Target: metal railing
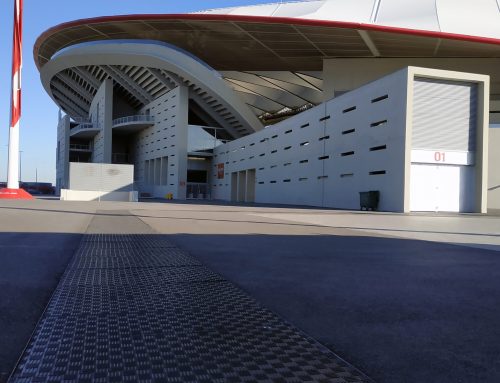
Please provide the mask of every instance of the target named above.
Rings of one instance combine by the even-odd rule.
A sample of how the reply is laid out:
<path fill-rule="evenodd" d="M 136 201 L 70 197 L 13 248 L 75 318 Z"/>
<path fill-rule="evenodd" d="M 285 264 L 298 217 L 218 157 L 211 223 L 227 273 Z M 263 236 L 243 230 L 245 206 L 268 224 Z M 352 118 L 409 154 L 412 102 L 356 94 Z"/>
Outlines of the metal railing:
<path fill-rule="evenodd" d="M 83 150 L 90 151 L 90 145 L 80 144 L 70 144 L 70 150 Z"/>
<path fill-rule="evenodd" d="M 123 117 L 116 119 L 113 120 L 113 126 L 119 125 L 136 122 L 147 122 L 154 123 L 154 116 L 148 115 L 134 115 L 132 116 Z"/>
<path fill-rule="evenodd" d="M 84 129 L 93 129 L 98 128 L 91 122 L 84 122 L 80 124 L 70 129 L 72 130 L 70 131 L 74 131 Z"/>

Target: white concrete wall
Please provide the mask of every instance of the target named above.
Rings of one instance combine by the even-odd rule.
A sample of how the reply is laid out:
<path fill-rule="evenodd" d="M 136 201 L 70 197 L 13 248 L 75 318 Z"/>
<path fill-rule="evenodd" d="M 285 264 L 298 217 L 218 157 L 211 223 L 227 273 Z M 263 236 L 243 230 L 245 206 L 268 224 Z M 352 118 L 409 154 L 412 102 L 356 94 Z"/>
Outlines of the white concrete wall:
<path fill-rule="evenodd" d="M 91 116 L 92 123 L 100 128 L 100 132 L 93 138 L 93 149 L 92 162 L 97 163 L 112 163 L 112 126 L 113 104 L 113 82 L 111 79 L 107 79 L 102 83 L 95 96 L 91 104 L 89 112 L 89 116 Z"/>
<path fill-rule="evenodd" d="M 155 117 L 155 125 L 138 133 L 134 150 L 135 166 L 136 170 L 135 179 L 140 191 L 149 193 L 153 196 L 163 198 L 167 193 L 172 193 L 175 199 L 186 199 L 187 149 L 188 113 L 188 89 L 182 86 L 174 89 L 148 104 L 140 112 L 145 113 L 148 109 L 150 114 Z M 148 177 L 146 173 L 146 161 L 155 166 L 152 177 Z M 167 165 L 166 179 L 158 179 L 158 174 L 165 172 L 164 166 Z M 158 172 L 157 166 L 164 167 Z M 160 160 L 168 157 L 168 162 Z"/>
<path fill-rule="evenodd" d="M 85 191 L 75 190 L 61 189 L 61 195 L 60 199 L 63 201 L 105 201 L 128 202 L 138 202 L 138 192 L 115 192 L 93 191 Z"/>
<path fill-rule="evenodd" d="M 355 209 L 359 209 L 359 191 L 379 190 L 381 194 L 379 209 L 389 211 L 402 211 L 404 207 L 406 117 L 407 71 L 403 70 L 386 77 L 256 133 L 215 148 L 212 177 L 212 196 L 217 199 L 231 200 L 231 181 L 232 173 L 256 168 L 255 201 L 265 203 L 296 204 Z M 217 166 L 224 162 L 224 179 L 218 179 Z M 378 102 L 371 101 L 386 94 L 388 98 Z M 388 122 L 375 127 L 370 124 L 384 120 Z M 385 146 L 384 150 L 370 151 L 370 148 Z M 385 174 L 369 175 L 373 172 L 385 172 Z"/>
<path fill-rule="evenodd" d="M 70 141 L 69 137 L 70 129 L 70 117 L 66 115 L 59 117 L 57 132 L 56 165 L 56 193 L 59 194 L 61 189 L 66 188 L 68 184 L 69 168 L 69 149 Z"/>
<path fill-rule="evenodd" d="M 500 124 L 492 126 L 489 130 L 489 163 L 488 186 L 488 209 L 500 209 Z"/>

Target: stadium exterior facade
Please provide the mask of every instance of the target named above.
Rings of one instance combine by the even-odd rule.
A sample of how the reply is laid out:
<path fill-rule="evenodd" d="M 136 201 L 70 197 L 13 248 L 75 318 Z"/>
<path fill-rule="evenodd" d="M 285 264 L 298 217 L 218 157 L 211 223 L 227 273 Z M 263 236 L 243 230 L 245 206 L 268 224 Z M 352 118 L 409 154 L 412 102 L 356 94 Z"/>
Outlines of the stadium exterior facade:
<path fill-rule="evenodd" d="M 56 26 L 40 36 L 33 51 L 44 88 L 62 110 L 58 127 L 57 164 L 57 189 L 70 189 L 70 162 L 134 164 L 134 184 L 141 194 L 159 197 L 208 198 L 237 201 L 296 204 L 342 208 L 359 208 L 359 192 L 375 190 L 380 193 L 379 209 L 389 211 L 439 211 L 486 212 L 488 208 L 500 208 L 500 70 L 500 4 L 498 0 L 465 1 L 427 0 L 418 2 L 389 0 L 325 0 L 283 3 L 211 10 L 192 14 L 119 16 L 80 20 Z"/>

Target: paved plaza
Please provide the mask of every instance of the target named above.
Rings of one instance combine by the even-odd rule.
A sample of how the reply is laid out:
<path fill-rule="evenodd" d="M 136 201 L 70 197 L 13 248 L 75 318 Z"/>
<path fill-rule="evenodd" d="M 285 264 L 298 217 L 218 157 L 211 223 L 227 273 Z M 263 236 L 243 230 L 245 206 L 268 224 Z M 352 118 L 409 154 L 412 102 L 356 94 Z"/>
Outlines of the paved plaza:
<path fill-rule="evenodd" d="M 491 382 L 500 381 L 500 278 L 500 216 L 424 214 L 409 215 L 260 206 L 236 206 L 196 203 L 84 203 L 38 200 L 26 202 L 0 202 L 0 381 L 5 381 L 17 365 L 12 381 L 92 381 L 169 381 L 238 381 L 308 381 L 445 382 Z"/>

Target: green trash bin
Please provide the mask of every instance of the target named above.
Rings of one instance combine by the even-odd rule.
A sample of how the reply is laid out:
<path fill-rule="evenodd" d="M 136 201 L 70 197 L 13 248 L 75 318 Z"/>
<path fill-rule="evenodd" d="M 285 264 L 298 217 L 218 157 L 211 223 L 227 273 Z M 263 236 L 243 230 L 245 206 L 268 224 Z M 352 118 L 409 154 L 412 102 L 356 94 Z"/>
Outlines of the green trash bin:
<path fill-rule="evenodd" d="M 379 202 L 380 196 L 380 192 L 378 191 L 368 191 L 366 192 L 360 192 L 360 209 L 363 210 L 373 210 L 371 211 L 377 210 Z"/>

